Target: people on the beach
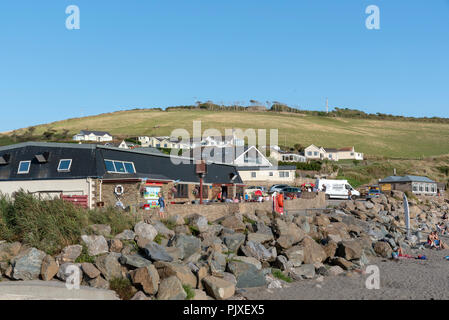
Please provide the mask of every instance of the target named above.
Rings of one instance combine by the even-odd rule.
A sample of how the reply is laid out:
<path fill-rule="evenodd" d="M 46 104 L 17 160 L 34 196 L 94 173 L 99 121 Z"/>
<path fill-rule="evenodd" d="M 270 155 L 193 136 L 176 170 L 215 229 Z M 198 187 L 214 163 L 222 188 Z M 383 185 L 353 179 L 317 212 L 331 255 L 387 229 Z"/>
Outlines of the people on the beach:
<path fill-rule="evenodd" d="M 427 239 L 427 243 L 430 245 L 430 249 L 431 248 L 441 249 L 441 242 L 436 231 L 432 231 L 429 235 Z"/>

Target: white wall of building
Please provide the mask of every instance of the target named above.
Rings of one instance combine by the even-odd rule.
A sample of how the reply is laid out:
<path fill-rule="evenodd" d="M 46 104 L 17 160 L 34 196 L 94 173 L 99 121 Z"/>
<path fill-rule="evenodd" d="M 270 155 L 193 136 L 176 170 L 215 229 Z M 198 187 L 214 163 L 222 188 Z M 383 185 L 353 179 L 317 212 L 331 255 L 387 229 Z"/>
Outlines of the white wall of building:
<path fill-rule="evenodd" d="M 295 170 L 255 170 L 251 171 L 243 170 L 238 170 L 239 174 L 243 182 L 265 181 L 270 182 L 270 181 L 275 182 L 283 182 L 290 183 L 294 182 L 295 178 Z"/>

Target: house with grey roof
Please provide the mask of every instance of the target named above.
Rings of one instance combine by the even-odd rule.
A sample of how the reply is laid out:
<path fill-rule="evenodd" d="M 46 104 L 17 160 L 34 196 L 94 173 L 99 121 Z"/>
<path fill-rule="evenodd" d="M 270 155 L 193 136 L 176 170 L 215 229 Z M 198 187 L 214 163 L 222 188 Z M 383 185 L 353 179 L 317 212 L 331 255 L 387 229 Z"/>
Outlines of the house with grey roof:
<path fill-rule="evenodd" d="M 438 190 L 436 182 L 424 176 L 405 175 L 407 176 L 390 176 L 383 179 L 379 181 L 379 185 L 383 191 L 389 191 L 393 190 L 404 191 L 402 192 L 408 191 L 418 195 L 437 195 Z"/>
<path fill-rule="evenodd" d="M 81 130 L 79 134 L 73 136 L 73 140 L 76 141 L 88 141 L 103 142 L 112 141 L 113 137 L 109 132 L 101 131 Z"/>

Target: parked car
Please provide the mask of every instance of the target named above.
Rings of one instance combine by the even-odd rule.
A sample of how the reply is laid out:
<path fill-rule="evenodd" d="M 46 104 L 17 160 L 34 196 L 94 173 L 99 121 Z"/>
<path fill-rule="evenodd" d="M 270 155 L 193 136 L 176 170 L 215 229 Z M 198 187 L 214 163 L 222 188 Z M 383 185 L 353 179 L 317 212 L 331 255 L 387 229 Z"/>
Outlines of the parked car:
<path fill-rule="evenodd" d="M 300 188 L 292 187 L 285 187 L 279 192 L 282 193 L 284 196 L 284 198 L 289 199 L 299 198 L 301 195 L 301 190 Z"/>
<path fill-rule="evenodd" d="M 381 193 L 382 192 L 378 189 L 370 189 L 367 194 L 366 199 L 376 198 L 380 197 Z"/>
<path fill-rule="evenodd" d="M 258 190 L 263 191 L 261 192 L 266 193 L 266 191 L 265 187 L 259 186 L 250 186 L 245 189 L 245 193 L 253 193 Z"/>
<path fill-rule="evenodd" d="M 268 193 L 280 192 L 283 188 L 290 187 L 289 185 L 283 184 L 274 184 L 276 185 L 272 185 L 269 190 Z"/>

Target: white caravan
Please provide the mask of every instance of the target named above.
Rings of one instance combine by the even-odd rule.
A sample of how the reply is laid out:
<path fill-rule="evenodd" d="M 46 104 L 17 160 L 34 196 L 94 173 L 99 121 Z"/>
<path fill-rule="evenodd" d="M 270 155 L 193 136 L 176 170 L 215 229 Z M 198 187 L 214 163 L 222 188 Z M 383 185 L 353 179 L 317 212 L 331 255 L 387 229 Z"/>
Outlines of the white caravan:
<path fill-rule="evenodd" d="M 323 184 L 326 188 L 325 192 L 326 194 L 326 198 L 349 199 L 349 190 L 351 193 L 351 197 L 352 199 L 360 197 L 360 193 L 356 190 L 349 184 L 347 180 L 340 180 L 320 179 L 316 179 L 316 187 L 319 191 L 323 191 Z"/>

